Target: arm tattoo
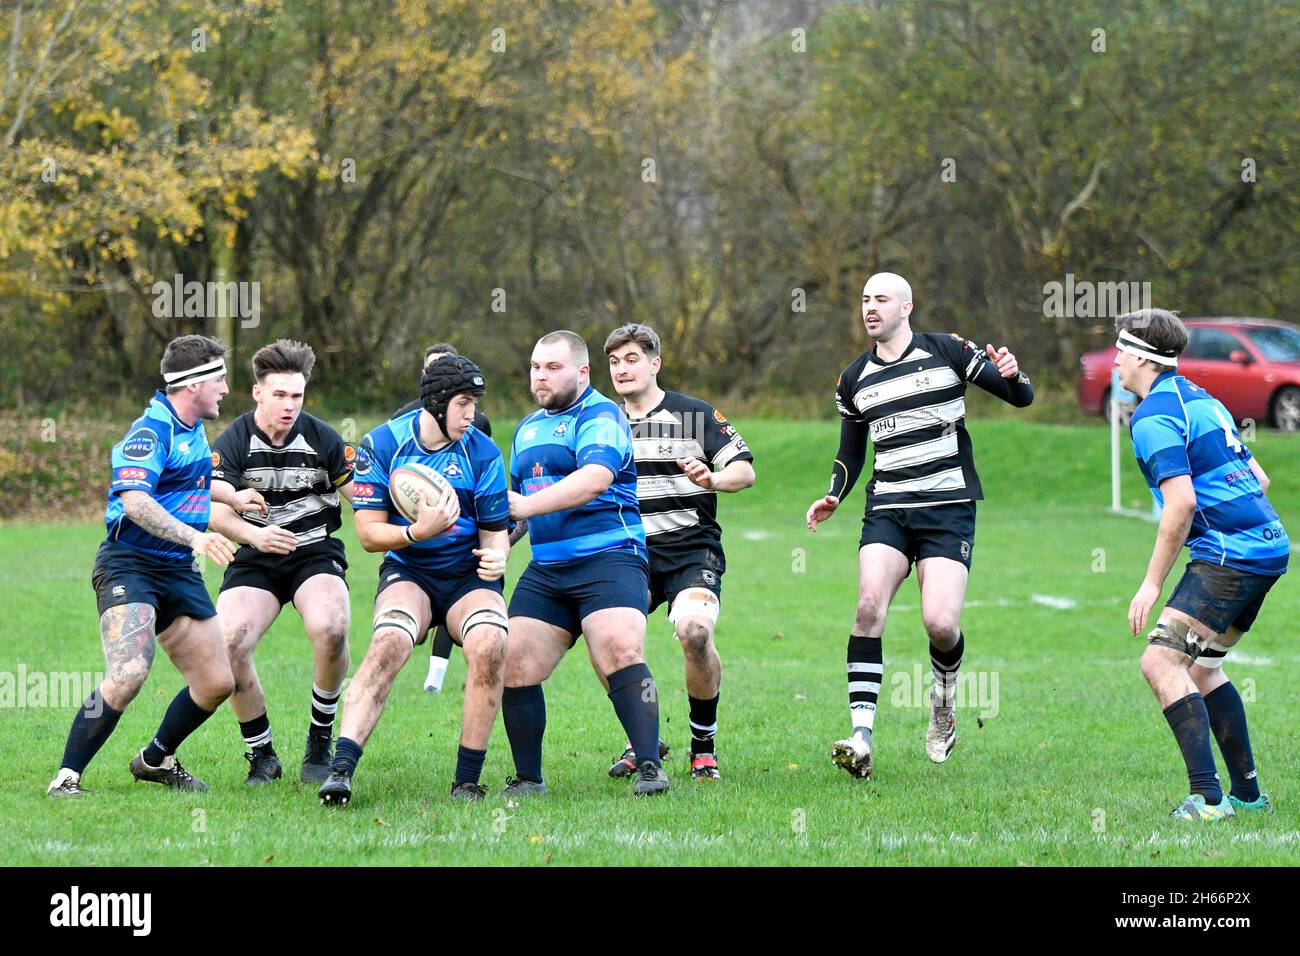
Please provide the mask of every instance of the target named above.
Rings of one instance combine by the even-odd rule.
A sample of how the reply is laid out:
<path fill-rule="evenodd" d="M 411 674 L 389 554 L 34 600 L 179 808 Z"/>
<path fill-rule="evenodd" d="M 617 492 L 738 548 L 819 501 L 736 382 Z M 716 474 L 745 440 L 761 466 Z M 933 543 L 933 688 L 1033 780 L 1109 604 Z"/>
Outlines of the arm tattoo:
<path fill-rule="evenodd" d="M 122 687 L 138 687 L 148 675 L 155 654 L 155 637 L 154 633 L 155 611 L 149 604 L 130 603 L 108 609 L 101 617 L 101 637 L 105 654 L 107 678 Z"/>
<path fill-rule="evenodd" d="M 197 533 L 193 528 L 174 518 L 151 496 L 144 492 L 123 492 L 123 503 L 125 511 L 130 520 L 143 530 L 159 538 L 184 545 L 190 545 Z"/>
<path fill-rule="evenodd" d="M 527 519 L 518 521 L 514 529 L 510 531 L 508 538 L 509 544 L 512 546 L 525 536 L 528 530 Z"/>

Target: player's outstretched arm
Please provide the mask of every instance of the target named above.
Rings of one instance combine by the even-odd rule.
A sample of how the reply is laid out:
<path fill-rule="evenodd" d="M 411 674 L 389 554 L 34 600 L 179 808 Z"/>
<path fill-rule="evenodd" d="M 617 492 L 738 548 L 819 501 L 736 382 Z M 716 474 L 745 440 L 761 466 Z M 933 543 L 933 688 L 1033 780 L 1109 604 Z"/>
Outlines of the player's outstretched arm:
<path fill-rule="evenodd" d="M 141 529 L 161 539 L 188 546 L 197 554 L 202 554 L 222 566 L 229 564 L 234 556 L 234 549 L 220 534 L 200 532 L 173 517 L 149 494 L 143 491 L 123 491 L 121 497 L 126 516 Z"/>
<path fill-rule="evenodd" d="M 705 462 L 695 458 L 689 459 L 678 459 L 677 463 L 689 479 L 698 486 L 716 492 L 733 493 L 749 488 L 755 483 L 756 475 L 751 462 L 746 460 L 734 461 L 715 473 Z"/>
<path fill-rule="evenodd" d="M 1252 457 L 1249 463 L 1252 472 L 1258 481 L 1262 492 L 1266 494 L 1271 483 L 1267 474 L 1259 463 L 1257 458 Z"/>
<path fill-rule="evenodd" d="M 258 526 L 245 520 L 228 505 L 213 501 L 209 527 L 238 543 L 250 545 L 262 553 L 282 555 L 292 553 L 297 547 L 297 537 L 291 532 L 276 525 Z"/>
<path fill-rule="evenodd" d="M 1158 601 L 1166 579 L 1186 540 L 1197 505 L 1191 477 L 1185 474 L 1166 479 L 1160 483 L 1160 490 L 1165 500 L 1155 543 L 1144 581 L 1130 604 L 1129 619 L 1131 632 L 1136 636 L 1146 627 L 1152 609 Z"/>
<path fill-rule="evenodd" d="M 596 499 L 612 485 L 615 476 L 613 471 L 601 464 L 588 464 L 576 470 L 558 482 L 532 495 L 527 496 L 511 491 L 509 495 L 511 518 L 518 520 L 580 507 Z"/>
<path fill-rule="evenodd" d="M 264 515 L 269 514 L 269 509 L 263 497 L 256 489 L 248 488 L 239 491 L 230 483 L 221 479 L 214 478 L 210 485 L 211 502 L 224 504 L 239 513 L 258 512 Z"/>
<path fill-rule="evenodd" d="M 830 518 L 841 501 L 850 493 L 864 466 L 869 435 L 869 426 L 866 422 L 847 419 L 842 419 L 840 444 L 833 467 L 830 485 L 826 496 L 813 502 L 806 515 L 806 522 L 809 530 L 815 532 L 817 524 Z"/>
<path fill-rule="evenodd" d="M 449 490 L 434 501 L 427 496 L 421 500 L 417 520 L 409 525 L 400 526 L 389 523 L 389 512 L 368 509 L 354 511 L 354 522 L 358 537 L 365 551 L 375 553 L 395 550 L 435 537 L 456 523 L 460 514 L 459 500 L 454 490 Z"/>
<path fill-rule="evenodd" d="M 1016 357 L 1004 346 L 996 349 L 990 344 L 985 347 L 985 355 L 980 357 L 976 370 L 970 380 L 983 389 L 1016 407 L 1027 407 L 1033 402 L 1034 394 L 1029 378 L 1020 371 Z"/>

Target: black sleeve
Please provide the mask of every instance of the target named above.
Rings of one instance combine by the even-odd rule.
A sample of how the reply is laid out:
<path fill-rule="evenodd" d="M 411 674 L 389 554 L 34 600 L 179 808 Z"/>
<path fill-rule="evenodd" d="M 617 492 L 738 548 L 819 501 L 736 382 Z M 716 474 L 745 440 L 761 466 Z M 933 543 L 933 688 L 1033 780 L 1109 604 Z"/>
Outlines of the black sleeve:
<path fill-rule="evenodd" d="M 836 455 L 828 495 L 843 501 L 851 491 L 864 466 L 869 435 L 869 426 L 866 422 L 846 419 L 841 422 L 840 445 Z"/>
<path fill-rule="evenodd" d="M 356 455 L 355 450 L 346 445 L 341 436 L 335 429 L 322 423 L 320 430 L 324 437 L 326 449 L 324 458 L 329 477 L 331 488 L 338 488 L 352 480 L 353 465 Z"/>
<path fill-rule="evenodd" d="M 989 360 L 984 350 L 973 342 L 953 333 L 945 342 L 945 351 L 955 371 L 963 378 L 1015 407 L 1026 407 L 1032 403 L 1034 395 L 1029 378 L 1021 371 L 1015 377 L 1008 379 L 999 374 L 994 363 Z"/>
<path fill-rule="evenodd" d="M 851 491 L 865 463 L 867 442 L 870 434 L 868 419 L 858 411 L 852 399 L 851 388 L 857 377 L 855 366 L 851 366 L 840 376 L 836 390 L 836 405 L 842 420 L 840 444 L 834 465 L 828 494 L 842 501 Z"/>
<path fill-rule="evenodd" d="M 219 437 L 213 447 L 213 460 L 212 479 L 225 481 L 239 490 L 243 483 L 243 469 L 248 443 L 241 417 L 231 424 Z"/>
<path fill-rule="evenodd" d="M 474 423 L 475 428 L 490 438 L 492 436 L 491 425 L 489 420 L 485 413 L 476 409 Z"/>

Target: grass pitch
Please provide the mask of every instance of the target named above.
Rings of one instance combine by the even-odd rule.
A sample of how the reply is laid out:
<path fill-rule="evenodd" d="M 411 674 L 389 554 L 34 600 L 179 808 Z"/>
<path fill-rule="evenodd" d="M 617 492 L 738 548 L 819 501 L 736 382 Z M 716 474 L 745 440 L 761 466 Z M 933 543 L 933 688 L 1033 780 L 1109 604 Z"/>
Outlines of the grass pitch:
<path fill-rule="evenodd" d="M 971 430 L 988 501 L 980 504 L 974 566 L 963 623 L 967 644 L 956 750 L 948 763 L 935 767 L 923 755 L 928 663 L 914 575 L 900 589 L 884 635 L 886 672 L 876 724 L 876 772 L 872 782 L 855 781 L 829 763 L 829 744 L 849 731 L 843 655 L 855 603 L 861 485 L 836 517 L 811 537 L 802 524 L 807 503 L 823 491 L 838 435 L 835 422 L 739 422 L 756 455 L 757 486 L 720 502 L 728 559 L 718 640 L 725 667 L 718 736 L 722 781 L 696 784 L 685 771 L 689 736 L 681 656 L 662 608 L 650 621 L 647 657 L 659 683 L 672 791 L 662 798 L 633 800 L 628 783 L 605 776 L 624 736 L 580 646 L 547 684 L 546 798 L 511 807 L 498 795 L 471 807 L 448 802 L 459 727 L 464 661 L 455 656 L 442 695 L 423 694 L 426 644 L 402 674 L 357 772 L 352 806 L 326 810 L 296 778 L 308 717 L 312 657 L 299 620 L 290 608 L 271 628 L 256 657 L 287 778 L 260 790 L 245 790 L 242 740 L 230 709 L 223 708 L 181 748 L 182 761 L 213 788 L 207 795 L 179 794 L 133 782 L 126 765 L 152 733 L 181 680 L 165 656 L 84 778 L 90 798 L 52 803 L 44 797 L 82 688 L 69 675 L 104 669 L 89 575 L 102 524 L 13 524 L 0 528 L 0 575 L 7 611 L 0 653 L 0 760 L 8 781 L 0 795 L 1 863 L 10 864 L 140 865 L 469 864 L 509 865 L 1300 864 L 1300 760 L 1291 703 L 1300 673 L 1295 631 L 1300 596 L 1290 574 L 1275 589 L 1227 669 L 1245 696 L 1260 778 L 1280 812 L 1201 828 L 1175 824 L 1165 816 L 1187 788 L 1181 759 L 1136 663 L 1144 641 L 1126 634 L 1126 609 L 1151 553 L 1153 524 L 1109 515 L 1108 432 L 1098 426 L 1055 426 L 975 417 Z M 1300 439 L 1268 433 L 1251 446 L 1275 480 L 1271 498 L 1294 535 L 1300 527 Z M 345 515 L 353 603 L 352 670 L 365 655 L 379 556 L 362 553 Z M 512 769 L 504 729 L 497 723 L 483 778 L 495 795 Z M 1135 508 L 1150 503 L 1126 446 L 1126 499 Z M 523 546 L 511 558 L 508 583 L 517 578 L 527 558 Z M 215 596 L 221 573 L 210 567 L 206 578 Z"/>

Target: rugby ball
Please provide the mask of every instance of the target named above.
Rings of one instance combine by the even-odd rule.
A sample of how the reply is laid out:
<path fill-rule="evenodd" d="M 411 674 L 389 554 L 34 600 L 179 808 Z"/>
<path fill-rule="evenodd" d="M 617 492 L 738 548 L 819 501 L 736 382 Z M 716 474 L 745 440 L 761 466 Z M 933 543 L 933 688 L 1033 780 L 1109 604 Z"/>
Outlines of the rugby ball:
<path fill-rule="evenodd" d="M 413 523 L 417 520 L 419 501 L 424 496 L 435 502 L 448 491 L 455 492 L 446 477 L 432 467 L 417 463 L 409 463 L 399 467 L 391 473 L 389 483 L 390 497 L 400 515 Z M 457 518 L 459 515 L 459 504 L 457 503 Z"/>

